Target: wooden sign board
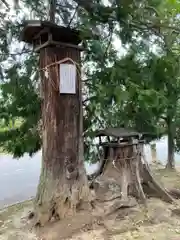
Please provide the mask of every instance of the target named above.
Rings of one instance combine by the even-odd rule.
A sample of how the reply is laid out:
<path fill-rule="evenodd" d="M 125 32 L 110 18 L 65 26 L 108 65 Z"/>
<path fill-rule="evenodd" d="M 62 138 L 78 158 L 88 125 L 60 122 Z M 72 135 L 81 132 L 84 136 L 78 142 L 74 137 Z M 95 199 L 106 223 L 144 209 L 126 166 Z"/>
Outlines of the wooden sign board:
<path fill-rule="evenodd" d="M 59 73 L 60 78 L 60 82 L 59 87 L 60 94 L 76 94 L 76 66 L 72 64 L 60 64 L 60 70 L 59 68 L 60 74 Z"/>

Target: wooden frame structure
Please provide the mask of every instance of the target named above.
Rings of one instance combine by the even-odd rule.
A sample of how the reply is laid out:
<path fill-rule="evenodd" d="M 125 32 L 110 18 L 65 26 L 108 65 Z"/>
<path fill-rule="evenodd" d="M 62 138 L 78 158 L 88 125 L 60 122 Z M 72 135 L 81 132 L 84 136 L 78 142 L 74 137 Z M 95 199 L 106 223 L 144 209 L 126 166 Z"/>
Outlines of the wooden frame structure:
<path fill-rule="evenodd" d="M 38 52 L 42 49 L 51 46 L 56 47 L 61 46 L 61 47 L 78 49 L 80 51 L 84 50 L 84 48 L 78 45 L 81 41 L 80 36 L 80 32 L 74 29 L 57 25 L 48 21 L 32 20 L 28 21 L 25 21 L 23 30 L 21 34 L 21 40 L 25 42 L 34 46 L 34 51 Z"/>

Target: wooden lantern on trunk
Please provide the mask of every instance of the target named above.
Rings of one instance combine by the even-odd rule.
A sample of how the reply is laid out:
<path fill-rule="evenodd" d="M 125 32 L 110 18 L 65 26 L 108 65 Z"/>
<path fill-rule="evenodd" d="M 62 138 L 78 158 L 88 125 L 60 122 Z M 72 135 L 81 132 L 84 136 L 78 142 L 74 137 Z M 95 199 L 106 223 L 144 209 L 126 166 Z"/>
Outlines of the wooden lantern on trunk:
<path fill-rule="evenodd" d="M 82 118 L 82 108 L 80 72 L 80 53 L 82 48 L 78 45 L 81 41 L 78 31 L 63 27 L 57 25 L 46 21 L 27 21 L 22 32 L 22 40 L 27 43 L 33 45 L 35 51 L 39 53 L 40 59 L 40 67 L 42 102 L 42 150 L 43 164 L 40 181 L 41 186 L 38 190 L 36 201 L 36 205 L 43 206 L 49 204 L 45 212 L 44 208 L 38 216 L 42 216 L 44 213 L 45 219 L 41 217 L 40 222 L 45 222 L 52 217 L 54 213 L 63 218 L 75 204 L 75 207 L 83 198 L 83 189 L 88 186 L 83 163 Z M 73 189 L 78 189 L 79 192 L 75 199 L 72 197 Z"/>

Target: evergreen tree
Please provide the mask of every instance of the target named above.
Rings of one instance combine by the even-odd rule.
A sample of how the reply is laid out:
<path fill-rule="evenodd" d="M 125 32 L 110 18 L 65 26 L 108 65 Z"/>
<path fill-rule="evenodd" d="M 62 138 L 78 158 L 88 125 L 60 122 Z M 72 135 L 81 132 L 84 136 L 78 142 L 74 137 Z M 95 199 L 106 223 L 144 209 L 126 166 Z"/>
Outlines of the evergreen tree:
<path fill-rule="evenodd" d="M 83 82 L 83 90 L 85 94 L 83 102 L 84 108 L 84 130 L 87 143 L 91 142 L 92 131 L 100 127 L 126 125 L 134 127 L 141 131 L 150 131 L 157 137 L 165 132 L 160 121 L 165 115 L 170 117 L 171 124 L 176 119 L 178 111 L 178 101 L 179 93 L 173 95 L 171 90 L 176 90 L 179 85 L 179 77 L 174 57 L 177 53 L 168 50 L 175 45 L 169 44 L 164 48 L 165 41 L 164 36 L 168 29 L 179 31 L 172 23 L 178 14 L 173 10 L 178 8 L 178 4 L 172 7 L 171 1 L 135 1 L 131 0 L 125 1 L 111 1 L 107 6 L 100 0 L 94 1 L 77 0 L 75 1 L 57 1 L 55 8 L 55 22 L 62 25 L 77 28 L 82 32 L 83 43 L 87 50 L 83 57 L 83 63 L 85 67 L 85 78 Z M 41 148 L 41 140 L 39 132 L 40 114 L 39 73 L 37 69 L 38 57 L 30 47 L 19 42 L 19 34 L 22 28 L 22 22 L 26 19 L 34 18 L 47 21 L 47 13 L 48 3 L 34 0 L 30 1 L 25 0 L 17 2 L 11 15 L 6 9 L 1 15 L 0 28 L 0 76 L 1 80 L 0 117 L 6 126 L 0 133 L 0 145 L 15 156 L 22 156 L 26 151 L 31 155 Z M 43 168 L 37 195 L 37 200 L 41 199 L 41 206 L 36 204 L 37 213 L 41 209 L 44 213 L 46 221 L 53 213 L 54 207 L 59 210 L 62 216 L 62 206 L 59 208 L 58 201 L 53 202 L 62 196 L 58 191 L 53 191 L 52 198 L 45 198 L 47 191 L 53 182 L 49 181 L 45 174 L 47 169 Z M 160 48 L 160 53 L 153 54 L 152 45 Z M 175 110 L 171 114 L 170 107 L 175 100 Z M 175 75 L 174 82 L 168 86 L 168 81 Z M 114 39 L 120 43 L 119 47 L 115 46 Z M 119 54 L 120 50 L 125 50 L 124 56 Z M 10 6 L 3 1 L 5 8 Z M 61 178 L 61 173 L 57 179 L 58 183 Z M 173 129 L 173 135 L 171 139 L 176 135 Z M 167 68 L 168 74 L 164 73 Z M 44 222 L 41 217 L 40 223 Z M 68 200 L 73 196 L 69 195 Z M 63 204 L 67 203 L 66 198 Z M 57 203 L 53 207 L 52 203 Z"/>

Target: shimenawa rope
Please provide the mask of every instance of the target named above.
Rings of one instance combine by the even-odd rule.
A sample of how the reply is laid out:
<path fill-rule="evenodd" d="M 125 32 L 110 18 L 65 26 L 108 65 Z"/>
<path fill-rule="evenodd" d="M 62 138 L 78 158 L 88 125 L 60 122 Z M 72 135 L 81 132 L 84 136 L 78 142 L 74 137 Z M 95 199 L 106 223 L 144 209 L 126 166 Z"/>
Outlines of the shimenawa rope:
<path fill-rule="evenodd" d="M 76 66 L 77 73 L 80 77 L 81 75 L 81 73 L 79 64 L 70 58 L 68 57 L 64 58 L 62 60 L 56 61 L 50 64 L 49 64 L 43 68 L 41 69 L 40 70 L 40 71 L 44 71 L 46 74 L 46 70 L 48 73 L 48 77 L 55 91 L 59 91 L 59 80 L 58 82 L 59 76 L 58 65 L 59 65 L 63 63 L 70 62 L 75 66 Z M 50 75 L 49 68 L 53 66 L 56 66 L 56 72 L 57 78 L 57 82 L 54 82 Z"/>

